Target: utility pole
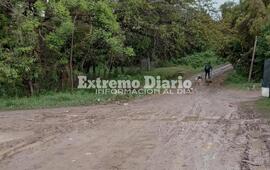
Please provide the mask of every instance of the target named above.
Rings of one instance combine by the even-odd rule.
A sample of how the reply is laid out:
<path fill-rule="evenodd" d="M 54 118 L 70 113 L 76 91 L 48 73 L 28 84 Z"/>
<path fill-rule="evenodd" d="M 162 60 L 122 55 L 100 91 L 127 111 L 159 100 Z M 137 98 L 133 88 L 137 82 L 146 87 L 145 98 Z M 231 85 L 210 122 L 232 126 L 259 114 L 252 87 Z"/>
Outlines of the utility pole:
<path fill-rule="evenodd" d="M 252 59 L 250 67 L 249 77 L 248 82 L 250 82 L 251 81 L 253 69 L 255 57 L 256 52 L 257 42 L 258 37 L 256 35 L 255 40 L 254 46 L 253 50 Z"/>

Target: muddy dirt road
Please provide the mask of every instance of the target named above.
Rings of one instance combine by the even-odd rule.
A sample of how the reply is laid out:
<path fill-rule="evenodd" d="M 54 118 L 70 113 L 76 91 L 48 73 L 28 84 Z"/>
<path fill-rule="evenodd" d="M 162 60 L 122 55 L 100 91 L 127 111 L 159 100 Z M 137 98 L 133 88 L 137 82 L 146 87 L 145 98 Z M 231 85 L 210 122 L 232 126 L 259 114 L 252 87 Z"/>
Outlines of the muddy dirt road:
<path fill-rule="evenodd" d="M 214 81 L 215 83 L 209 86 L 201 86 L 196 88 L 196 92 L 192 95 L 173 95 L 151 96 L 124 104 L 115 104 L 96 106 L 53 109 L 4 112 L 0 112 L 0 170 L 129 170 L 223 170 L 254 169 L 270 169 L 270 129 L 267 121 L 259 118 L 252 108 L 246 107 L 242 108 L 240 103 L 254 100 L 259 97 L 259 92 L 243 92 L 226 89 L 222 87 L 222 77 Z"/>

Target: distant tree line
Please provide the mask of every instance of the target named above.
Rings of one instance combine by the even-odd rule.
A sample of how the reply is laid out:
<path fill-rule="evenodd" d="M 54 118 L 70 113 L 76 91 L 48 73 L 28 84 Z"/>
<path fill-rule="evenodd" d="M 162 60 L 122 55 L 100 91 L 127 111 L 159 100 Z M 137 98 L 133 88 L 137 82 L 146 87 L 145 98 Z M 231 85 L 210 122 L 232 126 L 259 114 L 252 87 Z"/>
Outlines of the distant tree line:
<path fill-rule="evenodd" d="M 125 68 L 140 67 L 145 61 L 149 70 L 153 64 L 158 66 L 167 61 L 177 61 L 194 53 L 206 51 L 210 49 L 217 50 L 221 56 L 225 57 L 242 70 L 247 70 L 250 60 L 254 37 L 259 36 L 259 47 L 255 65 L 256 67 L 254 74 L 261 74 L 260 66 L 264 58 L 269 57 L 269 26 L 267 18 L 269 11 L 269 0 L 243 0 L 239 5 L 232 3 L 227 3 L 222 6 L 222 18 L 217 19 L 212 0 L 0 0 L 0 96 L 20 96 L 37 94 L 46 91 L 55 91 L 69 89 L 73 89 L 76 84 L 76 76 L 81 75 L 87 75 L 91 77 L 108 77 L 114 72 L 125 74 Z"/>

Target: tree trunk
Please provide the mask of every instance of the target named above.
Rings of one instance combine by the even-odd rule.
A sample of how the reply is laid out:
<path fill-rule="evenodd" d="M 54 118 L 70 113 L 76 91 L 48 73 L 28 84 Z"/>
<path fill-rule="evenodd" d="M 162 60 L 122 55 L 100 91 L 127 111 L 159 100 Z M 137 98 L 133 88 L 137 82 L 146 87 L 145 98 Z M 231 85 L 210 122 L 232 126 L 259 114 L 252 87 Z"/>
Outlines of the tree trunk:
<path fill-rule="evenodd" d="M 151 56 L 153 60 L 154 59 L 156 54 L 156 40 L 155 36 L 156 38 L 156 34 L 153 38 L 153 48 Z M 147 62 L 148 64 L 147 63 L 148 67 L 148 71 L 152 70 L 151 69 L 151 59 L 149 55 L 148 58 Z"/>
<path fill-rule="evenodd" d="M 110 77 L 113 69 L 113 64 L 110 64 L 109 69 L 109 75 Z"/>
<path fill-rule="evenodd" d="M 110 77 L 113 67 L 113 60 L 112 56 L 110 56 L 109 69 L 109 75 Z"/>
<path fill-rule="evenodd" d="M 69 64 L 70 68 L 70 79 L 71 91 L 73 91 L 74 87 L 73 72 L 73 52 L 74 42 L 74 38 L 75 26 L 77 15 L 75 15 L 73 22 L 74 27 L 72 33 L 71 49 L 70 58 Z"/>
<path fill-rule="evenodd" d="M 32 80 L 28 80 L 28 84 L 30 93 L 30 96 L 33 96 L 34 95 L 34 91 L 33 84 Z"/>
<path fill-rule="evenodd" d="M 147 70 L 150 71 L 151 69 L 151 60 L 149 56 L 148 55 L 147 62 Z"/>
<path fill-rule="evenodd" d="M 121 67 L 121 73 L 124 74 L 125 70 L 124 71 L 124 67 L 122 63 L 120 67 Z"/>
<path fill-rule="evenodd" d="M 94 62 L 93 66 L 92 70 L 93 68 L 93 77 L 96 78 L 96 64 Z"/>

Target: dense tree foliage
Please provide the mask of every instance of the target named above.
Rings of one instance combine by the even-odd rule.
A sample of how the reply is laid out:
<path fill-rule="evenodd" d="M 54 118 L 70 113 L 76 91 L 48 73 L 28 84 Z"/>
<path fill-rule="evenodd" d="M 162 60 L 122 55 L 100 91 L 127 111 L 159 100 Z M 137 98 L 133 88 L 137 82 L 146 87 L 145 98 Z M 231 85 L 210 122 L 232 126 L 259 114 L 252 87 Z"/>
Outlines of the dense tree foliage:
<path fill-rule="evenodd" d="M 232 2 L 228 2 L 222 5 L 221 8 L 223 18 L 221 24 L 223 25 L 222 29 L 224 34 L 223 42 L 220 48 L 220 54 L 234 64 L 236 68 L 242 73 L 247 75 L 249 73 L 250 63 L 251 65 L 252 54 L 254 49 L 255 37 L 258 36 L 258 40 L 256 52 L 255 64 L 255 68 L 253 74 L 253 78 L 258 80 L 262 78 L 262 73 L 263 63 L 265 59 L 270 58 L 270 41 L 269 37 L 270 29 L 270 9 L 269 0 L 242 0 L 240 4 L 236 4 Z"/>
<path fill-rule="evenodd" d="M 259 36 L 259 41 L 254 74 L 261 74 L 262 61 L 270 56 L 269 51 L 269 0 L 243 0 L 239 5 L 232 3 L 226 3 L 221 7 L 222 15 L 221 20 L 217 19 L 212 0 L 0 0 L 0 95 L 32 95 L 43 91 L 54 90 L 72 89 L 76 82 L 76 76 L 81 74 L 93 77 L 105 77 L 110 76 L 114 73 L 125 72 L 125 68 L 145 66 L 147 70 L 154 66 L 158 66 L 169 61 L 180 62 L 190 54 L 217 49 L 222 56 L 227 58 L 241 70 L 247 71 L 250 61 L 255 36 Z"/>
<path fill-rule="evenodd" d="M 210 15 L 212 8 L 212 2 L 208 0 L 163 0 L 159 1 L 151 0 L 121 0 L 117 1 L 103 0 L 1 0 L 0 5 L 0 84 L 1 95 L 30 95 L 48 90 L 59 90 L 69 88 L 76 84 L 76 76 L 80 74 L 86 74 L 92 77 L 101 76 L 108 76 L 118 68 L 123 72 L 126 67 L 135 66 L 139 67 L 145 60 L 149 69 L 153 66 L 172 59 L 179 59 L 191 53 L 203 51 L 212 47 L 213 41 L 217 41 L 218 32 L 216 28 L 218 24 Z"/>

